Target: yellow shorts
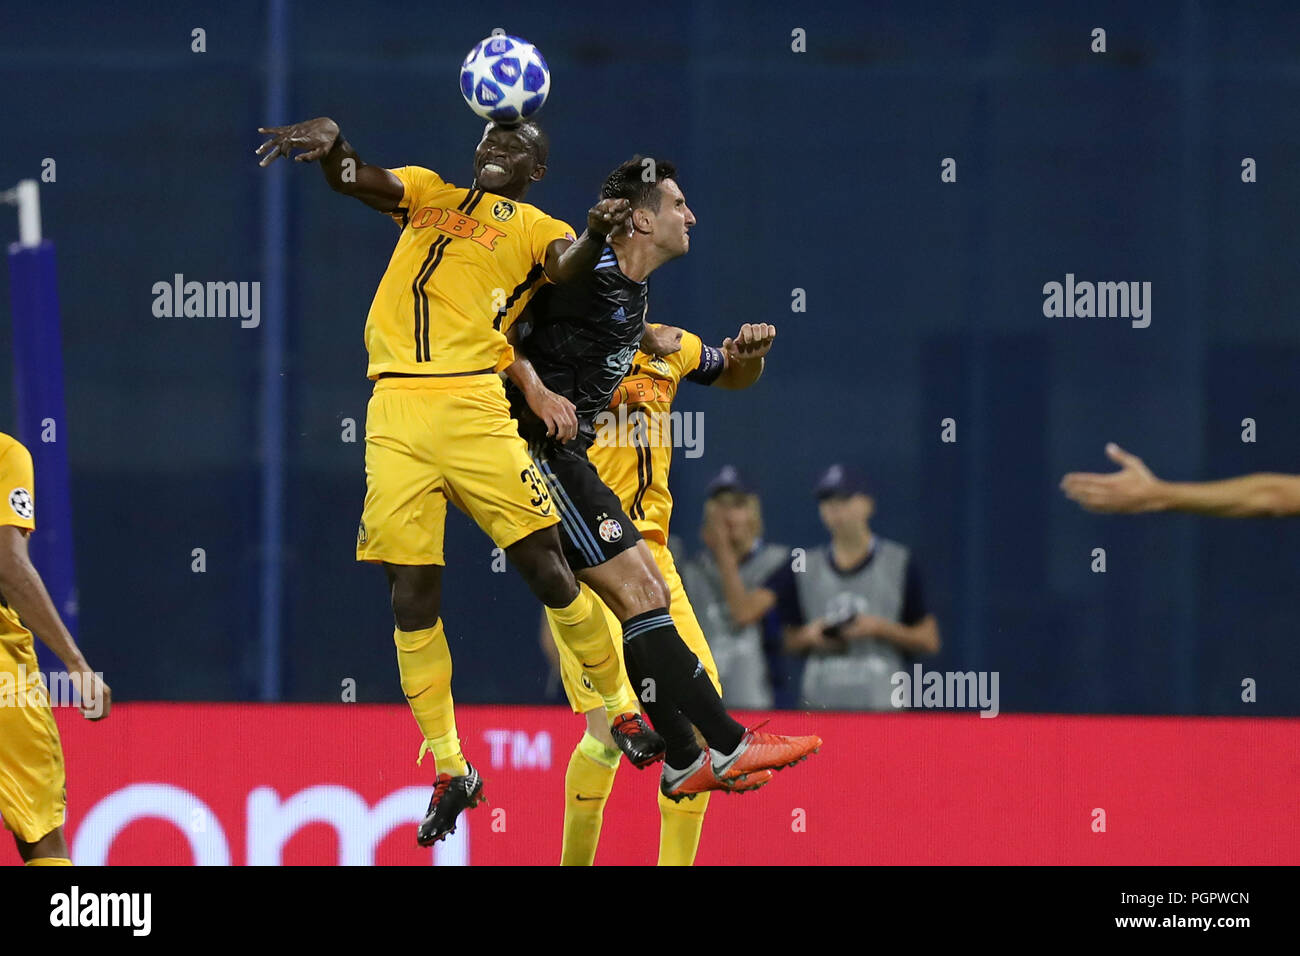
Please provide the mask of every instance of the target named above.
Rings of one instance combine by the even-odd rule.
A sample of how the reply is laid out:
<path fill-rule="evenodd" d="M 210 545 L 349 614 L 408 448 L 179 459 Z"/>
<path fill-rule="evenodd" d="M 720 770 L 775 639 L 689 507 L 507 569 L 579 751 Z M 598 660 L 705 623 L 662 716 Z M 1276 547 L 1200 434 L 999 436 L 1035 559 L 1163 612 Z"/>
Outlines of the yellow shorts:
<path fill-rule="evenodd" d="M 559 520 L 545 484 L 530 459 L 510 412 L 501 380 L 494 374 L 440 378 L 385 378 L 377 381 L 367 408 L 365 457 L 367 488 L 356 548 L 356 560 L 407 565 L 444 564 L 444 528 L 448 500 L 464 511 L 503 549 Z"/>
<path fill-rule="evenodd" d="M 0 715 L 0 814 L 6 827 L 25 843 L 34 843 L 64 824 L 66 806 L 65 771 L 59 733 L 48 703 L 48 694 L 43 679 L 31 693 L 12 662 L 0 662 Z"/>
<path fill-rule="evenodd" d="M 670 614 L 681 637 L 689 649 L 699 657 L 716 689 L 721 695 L 721 686 L 713 657 L 685 592 L 671 553 L 667 547 L 652 539 L 646 537 L 645 542 L 669 586 L 671 599 Z M 597 693 L 574 655 L 551 631 L 559 652 L 561 676 L 566 694 L 575 714 L 604 708 L 603 698 Z M 611 610 L 600 602 L 621 661 L 623 653 L 622 626 Z"/>

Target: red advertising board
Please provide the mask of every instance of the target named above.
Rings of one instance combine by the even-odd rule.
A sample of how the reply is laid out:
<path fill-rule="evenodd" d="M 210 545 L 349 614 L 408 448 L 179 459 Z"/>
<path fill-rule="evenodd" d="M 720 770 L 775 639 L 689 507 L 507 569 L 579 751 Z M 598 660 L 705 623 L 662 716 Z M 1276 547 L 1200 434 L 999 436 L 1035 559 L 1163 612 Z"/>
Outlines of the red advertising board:
<path fill-rule="evenodd" d="M 821 734 L 824 750 L 755 793 L 712 798 L 697 859 L 700 864 L 1300 864 L 1300 721 L 1275 719 L 1081 717 L 911 713 L 859 714 L 775 714 L 770 730 Z M 426 805 L 434 769 L 414 765 L 420 738 L 407 709 L 399 705 L 126 704 L 95 725 L 64 708 L 58 713 L 68 768 L 69 840 L 77 864 L 553 864 L 560 853 L 564 772 L 583 723 L 558 707 L 460 707 L 457 716 L 466 754 L 482 772 L 489 803 L 467 813 L 456 836 L 432 852 L 414 846 L 414 828 Z M 653 864 L 657 850 L 656 774 L 623 765 L 607 808 L 598 864 Z M 12 850 L 0 854 L 5 863 L 18 862 Z"/>

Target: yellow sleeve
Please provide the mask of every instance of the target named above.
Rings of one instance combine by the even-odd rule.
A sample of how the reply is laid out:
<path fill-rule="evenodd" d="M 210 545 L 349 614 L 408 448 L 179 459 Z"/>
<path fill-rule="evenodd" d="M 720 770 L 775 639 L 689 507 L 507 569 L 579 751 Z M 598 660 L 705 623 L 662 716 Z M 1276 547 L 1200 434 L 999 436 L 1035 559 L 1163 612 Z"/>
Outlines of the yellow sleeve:
<path fill-rule="evenodd" d="M 684 330 L 679 351 L 667 357 L 666 360 L 674 372 L 676 381 L 680 382 L 683 378 L 698 367 L 702 352 L 703 345 L 699 335 Z"/>
<path fill-rule="evenodd" d="M 546 251 L 550 244 L 558 239 L 568 239 L 576 242 L 576 237 L 571 226 L 565 222 L 549 216 L 543 215 L 534 222 L 530 232 L 530 250 L 533 262 L 544 265 L 546 258 Z"/>
<path fill-rule="evenodd" d="M 4 441 L 0 448 L 0 525 L 16 527 L 30 531 L 35 529 L 34 510 L 34 475 L 31 455 L 21 443 L 4 436 Z"/>
<path fill-rule="evenodd" d="M 401 225 L 405 225 L 405 221 L 411 212 L 418 210 L 432 191 L 445 184 L 439 175 L 431 170 L 416 166 L 405 166 L 388 170 L 403 184 L 403 197 L 396 208 L 389 214 Z"/>

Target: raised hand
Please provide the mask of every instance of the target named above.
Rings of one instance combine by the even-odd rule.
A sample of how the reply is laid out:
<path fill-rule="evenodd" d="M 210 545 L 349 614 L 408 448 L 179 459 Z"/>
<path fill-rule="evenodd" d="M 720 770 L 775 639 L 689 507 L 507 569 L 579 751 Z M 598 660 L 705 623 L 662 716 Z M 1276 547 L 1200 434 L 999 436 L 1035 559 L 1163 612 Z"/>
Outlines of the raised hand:
<path fill-rule="evenodd" d="M 588 211 L 588 229 L 591 233 L 606 237 L 617 232 L 627 232 L 631 215 L 631 207 L 628 200 L 621 199 L 603 199 Z"/>
<path fill-rule="evenodd" d="M 329 152 L 339 135 L 339 125 L 329 117 L 321 117 L 286 126 L 259 128 L 259 132 L 271 137 L 256 150 L 256 155 L 263 157 L 259 165 L 264 168 L 281 156 L 288 158 L 295 149 L 300 151 L 293 159 L 299 162 L 311 162 L 319 159 Z"/>
<path fill-rule="evenodd" d="M 546 426 L 548 436 L 554 437 L 562 443 L 573 439 L 577 434 L 578 426 L 575 406 L 570 400 L 548 389 L 543 386 L 525 393 L 525 399 L 530 409 Z"/>
<path fill-rule="evenodd" d="M 715 555 L 715 559 L 724 559 L 731 554 L 731 548 L 726 529 L 720 516 L 716 502 L 710 500 L 705 502 L 705 517 L 700 534 L 701 542 Z"/>
<path fill-rule="evenodd" d="M 769 352 L 776 336 L 776 329 L 774 325 L 764 323 L 746 324 L 742 325 L 735 338 L 725 338 L 721 346 L 731 361 L 743 361 L 761 358 Z"/>

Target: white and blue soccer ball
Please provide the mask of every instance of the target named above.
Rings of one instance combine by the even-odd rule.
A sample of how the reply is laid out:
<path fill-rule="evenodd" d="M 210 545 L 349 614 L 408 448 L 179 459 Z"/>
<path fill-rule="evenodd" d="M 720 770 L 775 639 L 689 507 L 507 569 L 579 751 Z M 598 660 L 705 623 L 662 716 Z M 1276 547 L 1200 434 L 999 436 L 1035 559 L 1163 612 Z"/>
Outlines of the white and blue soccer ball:
<path fill-rule="evenodd" d="M 507 35 L 492 35 L 479 42 L 466 57 L 460 70 L 460 89 L 467 103 L 474 112 L 485 119 L 508 124 L 526 119 L 541 108 L 549 94 L 550 74 L 546 62 L 537 48 L 523 39 Z"/>

